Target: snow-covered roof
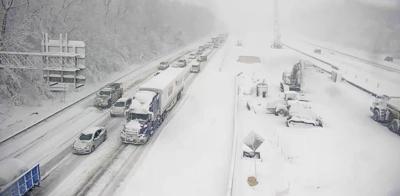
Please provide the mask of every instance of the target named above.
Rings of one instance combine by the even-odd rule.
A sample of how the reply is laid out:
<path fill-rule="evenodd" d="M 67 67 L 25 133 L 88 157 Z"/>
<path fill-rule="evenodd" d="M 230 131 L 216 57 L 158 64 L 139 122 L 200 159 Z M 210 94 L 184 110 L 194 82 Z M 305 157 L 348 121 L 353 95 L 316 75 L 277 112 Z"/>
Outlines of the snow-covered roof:
<path fill-rule="evenodd" d="M 117 102 L 125 102 L 130 98 L 128 97 L 123 97 L 119 99 L 118 98 Z"/>
<path fill-rule="evenodd" d="M 130 106 L 129 110 L 140 113 L 147 113 L 152 100 L 155 95 L 156 97 L 156 93 L 151 91 L 137 91 L 135 95 L 135 99 L 133 99 L 132 103 Z"/>
<path fill-rule="evenodd" d="M 155 76 L 140 86 L 140 89 L 144 89 L 148 88 L 153 89 L 164 90 L 169 85 L 171 81 L 175 80 L 184 70 L 185 69 L 180 68 L 171 68 L 165 70 L 159 74 Z"/>
<path fill-rule="evenodd" d="M 86 129 L 83 131 L 81 132 L 84 134 L 93 134 L 98 130 L 102 128 L 103 127 L 99 127 L 95 126 L 97 127 L 90 127 Z"/>

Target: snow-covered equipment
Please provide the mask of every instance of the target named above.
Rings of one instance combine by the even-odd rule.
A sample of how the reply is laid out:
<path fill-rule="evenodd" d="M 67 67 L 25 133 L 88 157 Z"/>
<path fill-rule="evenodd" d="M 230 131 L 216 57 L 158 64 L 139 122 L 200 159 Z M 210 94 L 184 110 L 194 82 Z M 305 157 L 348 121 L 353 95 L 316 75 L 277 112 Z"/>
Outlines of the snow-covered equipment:
<path fill-rule="evenodd" d="M 381 95 L 383 96 L 377 96 L 375 100 L 373 102 L 371 108 L 370 106 L 370 111 L 373 113 L 372 117 L 375 121 L 380 122 L 388 126 L 389 129 L 394 132 L 400 134 L 400 97 L 390 97 L 386 95 Z"/>
<path fill-rule="evenodd" d="M 100 108 L 111 107 L 118 99 L 122 97 L 123 91 L 123 90 L 121 86 L 123 84 L 119 83 L 112 83 L 108 84 L 98 92 L 96 93 L 95 102 L 95 106 L 99 107 Z"/>
<path fill-rule="evenodd" d="M 243 141 L 244 144 L 251 150 L 253 154 L 256 154 L 256 151 L 261 145 L 264 141 L 264 138 L 263 138 L 254 132 L 250 132 L 245 138 Z"/>
<path fill-rule="evenodd" d="M 256 96 L 264 98 L 266 98 L 268 94 L 268 84 L 264 82 L 260 82 L 262 83 L 258 83 L 256 86 Z"/>
<path fill-rule="evenodd" d="M 136 93 L 131 105 L 127 112 L 127 121 L 120 135 L 121 139 L 123 143 L 141 144 L 145 144 L 153 134 L 155 130 L 159 127 L 165 118 L 168 112 L 176 103 L 181 98 L 184 86 L 184 80 L 187 69 L 177 68 L 172 68 L 166 70 L 155 76 L 146 82 L 140 85 L 139 89 Z"/>
<path fill-rule="evenodd" d="M 304 66 L 304 62 L 302 60 L 294 65 L 291 72 L 283 72 L 282 76 L 282 80 L 280 84 L 280 87 L 282 92 L 290 90 L 291 91 L 301 91 L 302 79 L 302 71 Z"/>
<path fill-rule="evenodd" d="M 289 105 L 288 117 L 287 118 L 286 123 L 288 127 L 295 125 L 305 125 L 318 126 L 322 127 L 323 125 L 322 119 L 318 116 L 311 110 L 311 106 L 305 102 L 304 102 L 296 100 L 295 101 L 291 101 L 288 103 Z"/>
<path fill-rule="evenodd" d="M 15 159 L 6 159 L 0 162 L 0 196 L 20 196 L 25 195 L 32 189 L 36 186 L 39 186 L 41 178 L 40 173 L 40 168 L 38 163 L 33 167 L 29 169 L 25 165 L 21 160 Z"/>

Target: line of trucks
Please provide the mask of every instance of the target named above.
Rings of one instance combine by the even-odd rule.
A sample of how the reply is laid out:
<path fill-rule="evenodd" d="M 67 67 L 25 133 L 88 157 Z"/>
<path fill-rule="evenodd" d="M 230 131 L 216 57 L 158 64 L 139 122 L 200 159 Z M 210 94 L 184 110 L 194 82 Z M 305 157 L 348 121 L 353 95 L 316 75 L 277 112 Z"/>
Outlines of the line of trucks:
<path fill-rule="evenodd" d="M 131 104 L 125 115 L 126 117 L 126 122 L 120 133 L 120 138 L 123 143 L 134 144 L 138 145 L 147 143 L 149 139 L 154 133 L 157 128 L 161 125 L 166 118 L 168 113 L 175 105 L 181 99 L 185 85 L 185 81 L 188 71 L 194 72 L 193 67 L 188 68 L 179 66 L 177 67 L 172 67 L 159 72 L 150 79 L 139 86 L 138 90 L 135 94 Z M 221 35 L 211 40 L 219 44 L 223 43 L 226 38 L 226 35 Z M 208 52 L 207 55 L 200 55 L 198 59 L 194 59 L 202 62 L 207 60 Z M 198 53 L 204 53 L 207 46 L 199 47 Z M 200 66 L 201 65 L 197 65 L 199 70 Z"/>

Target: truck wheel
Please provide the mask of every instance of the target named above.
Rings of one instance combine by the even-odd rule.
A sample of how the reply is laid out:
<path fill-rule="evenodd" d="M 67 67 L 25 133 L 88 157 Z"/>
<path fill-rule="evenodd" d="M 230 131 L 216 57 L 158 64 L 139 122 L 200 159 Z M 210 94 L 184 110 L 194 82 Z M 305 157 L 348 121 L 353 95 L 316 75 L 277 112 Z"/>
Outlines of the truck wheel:
<path fill-rule="evenodd" d="M 372 119 L 378 122 L 379 120 L 379 110 L 378 109 L 374 109 Z"/>
<path fill-rule="evenodd" d="M 392 120 L 389 126 L 389 128 L 392 132 L 399 133 L 400 133 L 400 121 L 399 119 L 395 119 L 393 120 Z"/>
<path fill-rule="evenodd" d="M 183 91 L 180 91 L 177 96 L 177 100 L 180 100 L 181 96 L 181 92 Z"/>
<path fill-rule="evenodd" d="M 95 146 L 93 145 L 91 148 L 91 152 L 93 152 L 95 150 Z"/>
<path fill-rule="evenodd" d="M 276 113 L 275 115 L 278 116 L 285 116 L 285 111 L 283 109 L 279 109 Z"/>

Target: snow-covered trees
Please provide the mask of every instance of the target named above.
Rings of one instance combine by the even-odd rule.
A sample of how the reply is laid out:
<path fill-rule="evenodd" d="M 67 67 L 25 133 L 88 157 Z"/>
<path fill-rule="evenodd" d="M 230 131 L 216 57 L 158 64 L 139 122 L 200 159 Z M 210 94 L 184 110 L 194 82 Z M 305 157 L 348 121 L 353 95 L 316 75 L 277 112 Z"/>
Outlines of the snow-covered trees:
<path fill-rule="evenodd" d="M 86 66 L 88 71 L 87 80 L 91 82 L 102 79 L 113 71 L 119 70 L 128 65 L 153 58 L 202 36 L 212 31 L 214 23 L 214 19 L 211 13 L 205 8 L 174 1 L 156 0 L 57 0 L 50 1 L 46 0 L 1 0 L 5 5 L 0 7 L 0 15 L 3 15 L 3 24 L 7 24 L 1 34 L 4 39 L 2 50 L 15 51 L 40 51 L 41 32 L 47 32 L 51 38 L 58 39 L 58 33 L 68 33 L 69 40 L 81 40 L 86 42 L 87 48 Z M 20 90 L 18 86 L 11 87 L 1 79 L 0 84 L 9 88 L 17 88 L 16 93 Z M 13 80 L 25 79 L 19 72 L 18 76 L 12 76 Z M 16 74 L 13 70 L 2 73 L 1 78 L 8 74 Z M 9 95 L 0 92 L 0 96 L 9 98 Z M 38 95 L 39 91 L 33 94 Z"/>

